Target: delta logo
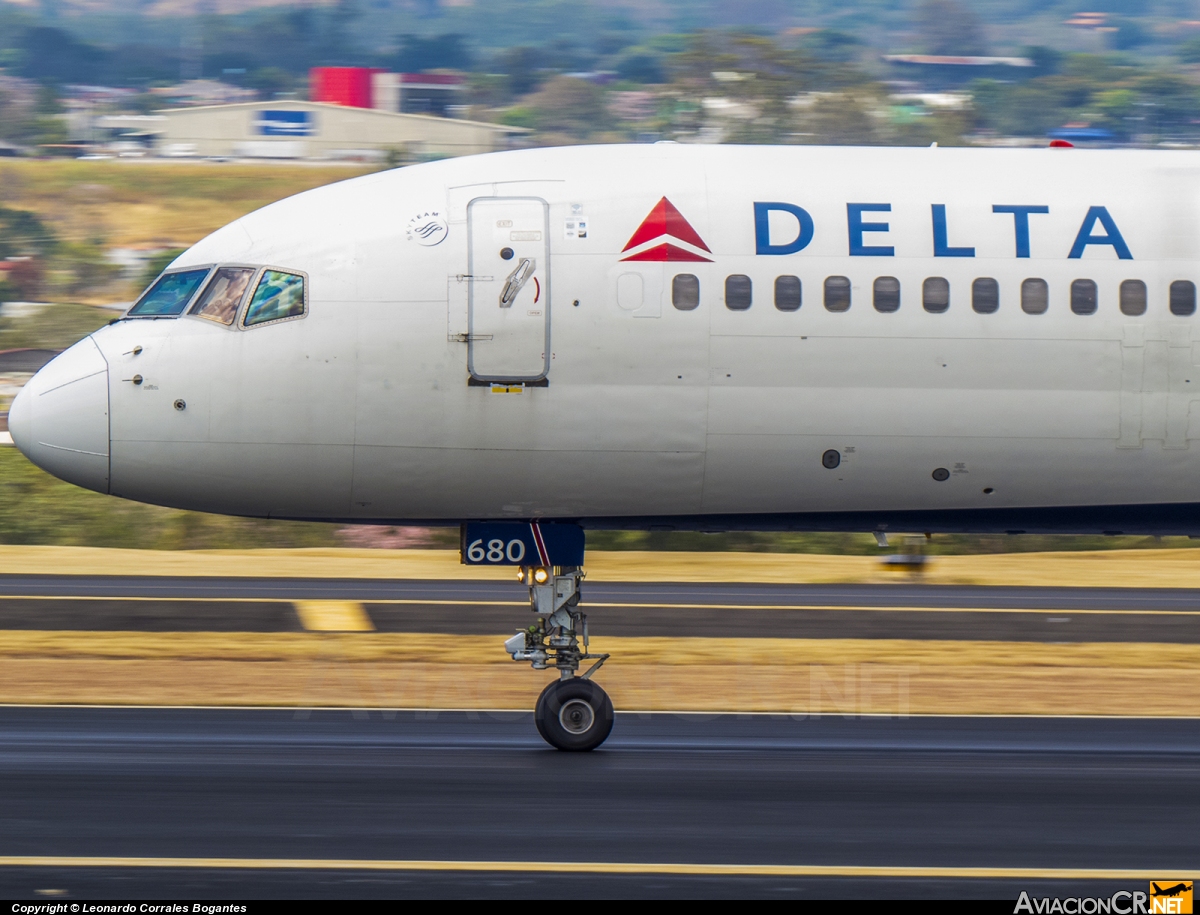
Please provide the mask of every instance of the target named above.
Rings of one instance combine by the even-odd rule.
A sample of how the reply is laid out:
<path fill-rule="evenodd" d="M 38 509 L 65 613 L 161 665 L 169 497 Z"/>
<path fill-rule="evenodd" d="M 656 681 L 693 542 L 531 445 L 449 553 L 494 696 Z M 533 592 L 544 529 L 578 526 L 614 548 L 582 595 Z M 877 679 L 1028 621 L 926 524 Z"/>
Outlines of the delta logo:
<path fill-rule="evenodd" d="M 696 230 L 667 197 L 663 196 L 639 225 L 622 250 L 622 262 L 712 262 L 712 252 Z M 783 201 L 754 201 L 753 206 L 754 253 L 758 256 L 789 256 L 805 250 L 815 238 L 816 223 L 806 208 Z M 893 231 L 893 206 L 890 202 L 845 203 L 848 257 L 896 257 L 896 244 L 871 244 L 872 240 L 886 241 Z M 1070 259 L 1082 259 L 1091 247 L 1110 248 L 1119 260 L 1133 260 L 1133 255 L 1114 218 L 1105 206 L 1093 205 L 1088 207 L 1066 257 Z M 1015 258 L 1031 258 L 1031 218 L 1050 214 L 1050 205 L 997 203 L 991 206 L 991 214 L 1007 218 L 1011 227 Z M 950 238 L 959 238 L 951 229 L 947 204 L 934 203 L 929 206 L 933 258 L 976 258 L 975 244 L 951 244 Z M 1003 231 L 1004 221 L 995 222 L 995 231 Z"/>
<path fill-rule="evenodd" d="M 1150 904 L 1149 911 L 1150 915 L 1190 915 L 1193 911 L 1193 881 L 1163 881 L 1150 883 Z"/>
<path fill-rule="evenodd" d="M 635 252 L 623 257 L 621 261 L 650 262 L 711 262 L 711 258 L 703 255 L 698 252 L 713 253 L 701 237 L 674 205 L 664 195 L 637 228 L 621 252 Z"/>

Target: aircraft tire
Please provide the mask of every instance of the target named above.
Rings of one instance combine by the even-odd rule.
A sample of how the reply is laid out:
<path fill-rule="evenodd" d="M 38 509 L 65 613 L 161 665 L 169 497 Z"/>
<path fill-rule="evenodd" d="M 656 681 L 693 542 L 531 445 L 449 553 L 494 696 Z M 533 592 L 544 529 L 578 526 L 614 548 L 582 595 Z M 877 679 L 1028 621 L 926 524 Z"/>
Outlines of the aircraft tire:
<path fill-rule="evenodd" d="M 559 750 L 570 752 L 588 752 L 601 745 L 611 732 L 614 717 L 612 703 L 605 691 L 592 681 L 574 677 L 551 683 L 543 692 L 538 702 L 535 719 L 539 732 L 549 744 Z"/>
<path fill-rule="evenodd" d="M 543 689 L 537 700 L 534 716 L 535 725 L 540 736 L 549 743 L 550 739 L 545 730 L 543 725 L 543 721 L 545 713 L 544 708 L 547 696 L 556 688 L 559 681 L 552 681 Z"/>

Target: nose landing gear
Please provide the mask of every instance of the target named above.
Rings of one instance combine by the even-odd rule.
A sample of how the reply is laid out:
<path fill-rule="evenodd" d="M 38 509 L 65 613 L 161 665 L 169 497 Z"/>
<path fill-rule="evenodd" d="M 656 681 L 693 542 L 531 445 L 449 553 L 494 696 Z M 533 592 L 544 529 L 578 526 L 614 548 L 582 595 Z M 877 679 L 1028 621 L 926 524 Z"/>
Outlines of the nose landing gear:
<path fill-rule="evenodd" d="M 609 654 L 593 655 L 588 651 L 587 617 L 579 608 L 580 585 L 585 573 L 579 567 L 521 567 L 521 580 L 529 585 L 531 608 L 540 615 L 536 623 L 505 642 L 505 648 L 516 661 L 529 661 L 534 669 L 546 669 L 552 666 L 559 671 L 560 679 L 549 684 L 540 695 L 535 710 L 535 722 L 540 735 L 555 748 L 566 751 L 589 751 L 601 745 L 611 732 L 613 721 L 613 706 L 608 694 L 590 678 L 608 658 Z M 583 675 L 578 674 L 580 661 L 595 660 Z"/>
<path fill-rule="evenodd" d="M 549 684 L 539 696 L 535 711 L 535 724 L 543 739 L 561 751 L 587 752 L 601 745 L 610 734 L 614 721 L 613 704 L 605 692 L 592 678 L 610 655 L 590 653 L 587 618 L 579 607 L 585 544 L 583 528 L 571 523 L 467 522 L 461 528 L 461 560 L 466 565 L 519 566 L 519 580 L 529 588 L 531 610 L 538 615 L 536 622 L 504 641 L 505 651 L 516 661 L 528 661 L 535 670 L 557 669 L 560 679 Z M 594 662 L 580 675 L 581 662 Z"/>

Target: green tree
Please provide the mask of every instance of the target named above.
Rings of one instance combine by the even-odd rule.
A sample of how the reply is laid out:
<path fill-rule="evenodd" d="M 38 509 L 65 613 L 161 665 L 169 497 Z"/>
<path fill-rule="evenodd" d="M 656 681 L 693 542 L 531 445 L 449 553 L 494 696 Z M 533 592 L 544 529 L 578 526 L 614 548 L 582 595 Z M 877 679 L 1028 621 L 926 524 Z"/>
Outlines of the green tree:
<path fill-rule="evenodd" d="M 526 46 L 516 46 L 508 48 L 498 55 L 496 63 L 500 72 L 507 77 L 509 96 L 515 98 L 523 96 L 533 91 L 546 76 L 538 69 L 541 62 L 541 55 L 537 48 Z"/>
<path fill-rule="evenodd" d="M 1043 76 L 1057 74 L 1061 68 L 1066 55 L 1055 49 L 1043 46 L 1032 46 L 1024 49 L 1022 55 L 1031 60 L 1033 65 L 1031 76 Z"/>
<path fill-rule="evenodd" d="M 823 29 L 803 39 L 800 47 L 819 59 L 844 63 L 854 60 L 866 45 L 860 38 L 845 32 L 833 29 Z"/>
<path fill-rule="evenodd" d="M 663 55 L 651 49 L 642 47 L 627 48 L 613 63 L 617 74 L 623 80 L 645 84 L 658 84 L 666 81 L 665 70 L 663 63 Z"/>
<path fill-rule="evenodd" d="M 680 92 L 698 101 L 706 97 L 724 97 L 753 107 L 758 113 L 757 117 L 736 131 L 738 141 L 745 142 L 770 142 L 791 133 L 794 114 L 790 101 L 798 95 L 824 85 L 822 75 L 830 68 L 802 51 L 783 48 L 768 38 L 746 34 L 700 33 L 685 51 L 673 56 L 672 65 Z"/>
<path fill-rule="evenodd" d="M 955 0 L 924 0 L 916 10 L 917 25 L 924 49 L 928 54 L 947 55 L 980 55 L 986 53 L 982 22 L 968 6 Z"/>
<path fill-rule="evenodd" d="M 1200 116 L 1197 89 L 1192 83 L 1180 76 L 1163 72 L 1145 75 L 1135 81 L 1134 87 L 1140 98 L 1142 110 L 1145 114 L 1147 127 L 1151 133 L 1175 135 L 1182 132 L 1194 132 L 1193 124 Z"/>
<path fill-rule="evenodd" d="M 1138 98 L 1136 92 L 1128 88 L 1119 88 L 1107 90 L 1097 93 L 1093 100 L 1093 106 L 1099 114 L 1100 125 L 1109 129 L 1122 136 L 1129 135 L 1137 107 Z"/>
<path fill-rule="evenodd" d="M 818 97 L 799 119 L 798 126 L 806 142 L 827 145 L 874 145 L 882 140 L 881 121 L 878 115 L 882 108 L 882 101 L 875 92 L 868 91 L 854 92 L 839 92 Z"/>
<path fill-rule="evenodd" d="M 264 98 L 269 99 L 277 97 L 281 93 L 291 91 L 296 86 L 296 78 L 287 71 L 279 67 L 270 66 L 256 69 L 246 75 L 244 83 L 247 87 L 255 90 Z"/>
<path fill-rule="evenodd" d="M 1110 43 L 1113 48 L 1120 51 L 1128 51 L 1147 43 L 1152 36 L 1143 25 L 1136 20 L 1124 19 L 1117 24 L 1117 30 L 1110 34 Z"/>
<path fill-rule="evenodd" d="M 1186 63 L 1200 63 L 1200 37 L 1196 37 L 1183 42 L 1176 48 L 1176 53 L 1180 60 Z"/>
<path fill-rule="evenodd" d="M 17 208 L 0 207 L 0 260 L 18 256 L 31 256 L 44 258 L 54 253 L 58 248 L 58 243 L 53 233 L 34 213 Z"/>
<path fill-rule="evenodd" d="M 75 294 L 88 294 L 112 282 L 120 274 L 120 267 L 108 261 L 103 244 L 93 241 L 85 242 L 64 242 L 60 247 L 56 261 L 56 266 L 68 269 L 70 277 L 66 284 L 69 291 Z"/>
<path fill-rule="evenodd" d="M 537 127 L 544 134 L 557 134 L 576 139 L 583 139 L 607 126 L 609 119 L 604 103 L 603 94 L 598 87 L 584 80 L 566 76 L 558 76 L 548 82 L 537 92 L 526 98 L 527 107 L 532 110 Z"/>
<path fill-rule="evenodd" d="M 419 72 L 436 69 L 469 69 L 472 63 L 471 55 L 462 34 L 445 34 L 426 38 L 414 35 L 403 35 L 400 40 L 400 47 L 394 60 L 394 65 L 399 72 Z"/>

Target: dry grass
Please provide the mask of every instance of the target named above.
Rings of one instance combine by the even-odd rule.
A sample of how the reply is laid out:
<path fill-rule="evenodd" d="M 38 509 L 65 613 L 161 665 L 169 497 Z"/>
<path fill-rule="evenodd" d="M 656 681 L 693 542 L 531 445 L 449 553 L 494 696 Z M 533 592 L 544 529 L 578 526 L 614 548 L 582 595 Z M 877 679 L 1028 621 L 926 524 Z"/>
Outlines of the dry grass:
<path fill-rule="evenodd" d="M 809 665 L 805 668 L 779 665 L 632 665 L 613 660 L 597 676 L 620 710 L 747 711 L 799 714 L 1107 715 L 1193 717 L 1200 706 L 1200 675 L 1192 671 L 1160 671 L 1142 668 L 957 667 L 929 668 L 874 664 Z M 0 665 L 0 702 L 15 704 L 101 704 L 403 708 L 529 709 L 551 674 L 534 672 L 513 662 L 466 666 L 419 661 L 346 663 L 331 657 L 289 661 L 145 660 L 13 658 Z"/>
<path fill-rule="evenodd" d="M 921 667 L 1119 668 L 1200 672 L 1200 644 L 1122 643 L 1109 642 L 1052 644 L 1036 642 L 876 639 L 597 637 L 590 642 L 593 653 L 610 652 L 624 663 L 682 667 L 709 665 L 801 667 L 811 665 L 875 664 Z M 470 657 L 472 665 L 512 664 L 499 643 L 509 632 L 488 636 L 458 636 L 430 633 L 248 633 L 0 630 L 0 658 L 56 658 L 263 661 L 291 661 L 333 658 L 346 663 L 428 661 L 453 651 L 455 657 L 444 660 L 450 666 Z"/>
<path fill-rule="evenodd" d="M 513 569 L 462 566 L 455 550 L 384 550 L 317 548 L 284 550 L 170 551 L 0 545 L 0 574 L 111 575 L 414 579 L 419 580 L 513 580 Z M 1149 587 L 1200 588 L 1200 551 L 1189 549 L 1091 551 L 1087 552 L 1025 553 L 935 557 L 919 580 L 931 584 L 960 584 L 1080 587 Z M 590 581 L 628 581 L 820 583 L 914 580 L 910 576 L 882 571 L 876 557 L 757 553 L 607 552 L 592 551 L 586 561 Z"/>
<path fill-rule="evenodd" d="M 370 171 L 360 166 L 316 166 L 276 163 L 257 165 L 225 163 L 144 163 L 135 161 L 19 160 L 0 165 L 0 204 L 31 210 L 45 220 L 62 240 L 81 241 L 100 238 L 110 245 L 190 245 L 211 232 L 246 213 L 293 194 Z"/>
<path fill-rule="evenodd" d="M 614 654 L 598 676 L 619 708 L 637 710 L 755 711 L 788 714 L 975 714 L 1195 716 L 1200 706 L 1200 646 L 1102 643 L 1067 645 L 890 640 L 650 639 L 594 639 L 593 649 Z M 513 663 L 501 650 L 499 638 L 411 634 L 5 632 L 0 632 L 0 703 L 74 704 L 256 705 L 500 709 L 526 709 L 553 672 L 531 673 L 526 665 Z"/>

